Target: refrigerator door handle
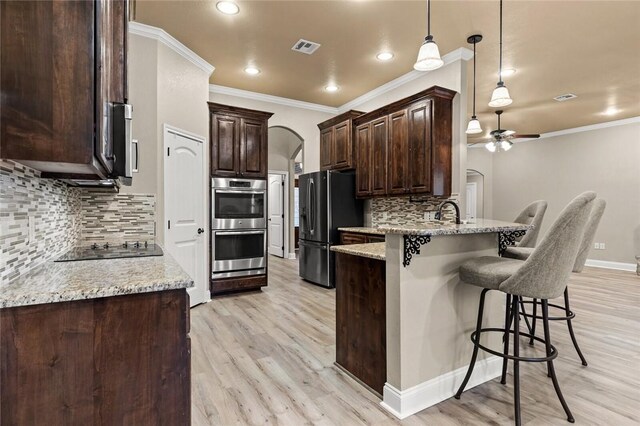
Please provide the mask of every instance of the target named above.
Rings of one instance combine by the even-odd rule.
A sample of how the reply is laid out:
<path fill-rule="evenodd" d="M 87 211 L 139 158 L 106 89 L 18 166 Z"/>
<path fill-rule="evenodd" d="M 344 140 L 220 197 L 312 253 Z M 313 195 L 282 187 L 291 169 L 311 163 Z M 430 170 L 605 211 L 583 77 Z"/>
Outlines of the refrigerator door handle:
<path fill-rule="evenodd" d="M 315 226 L 315 191 L 315 183 L 313 178 L 310 178 L 308 189 L 308 198 L 309 216 L 308 220 L 310 233 L 312 235 L 314 234 Z"/>

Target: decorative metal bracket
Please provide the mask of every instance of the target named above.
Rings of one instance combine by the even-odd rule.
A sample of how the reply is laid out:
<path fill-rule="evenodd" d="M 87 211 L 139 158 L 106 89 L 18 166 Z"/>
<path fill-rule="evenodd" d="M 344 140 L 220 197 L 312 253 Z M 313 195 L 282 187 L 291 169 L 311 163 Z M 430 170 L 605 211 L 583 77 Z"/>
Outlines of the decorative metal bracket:
<path fill-rule="evenodd" d="M 507 248 L 508 246 L 512 246 L 516 244 L 516 239 L 521 237 L 526 234 L 526 230 L 517 230 L 513 231 L 506 231 L 498 233 L 499 241 L 499 255 L 502 256 Z"/>
<path fill-rule="evenodd" d="M 408 267 L 414 254 L 420 254 L 420 247 L 430 242 L 432 237 L 429 235 L 404 235 L 404 255 L 403 266 Z"/>

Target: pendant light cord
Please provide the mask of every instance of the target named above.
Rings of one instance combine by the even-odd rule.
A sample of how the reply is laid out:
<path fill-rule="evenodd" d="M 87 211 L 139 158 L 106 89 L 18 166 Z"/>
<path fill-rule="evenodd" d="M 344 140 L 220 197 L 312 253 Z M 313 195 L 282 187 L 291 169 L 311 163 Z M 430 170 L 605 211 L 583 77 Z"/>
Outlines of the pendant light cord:
<path fill-rule="evenodd" d="M 474 82 L 473 89 L 473 117 L 476 117 L 476 46 L 477 42 L 474 41 L 474 54 L 473 75 L 473 84 Z"/>
<path fill-rule="evenodd" d="M 502 38 L 503 36 L 503 0 L 500 0 L 500 42 L 499 63 L 499 84 L 503 83 L 502 78 L 502 56 L 503 46 L 502 48 L 503 42 Z"/>
<path fill-rule="evenodd" d="M 430 27 L 430 0 L 428 0 L 427 3 L 427 13 L 428 11 L 427 18 L 427 22 L 428 36 L 432 35 L 431 34 Z"/>

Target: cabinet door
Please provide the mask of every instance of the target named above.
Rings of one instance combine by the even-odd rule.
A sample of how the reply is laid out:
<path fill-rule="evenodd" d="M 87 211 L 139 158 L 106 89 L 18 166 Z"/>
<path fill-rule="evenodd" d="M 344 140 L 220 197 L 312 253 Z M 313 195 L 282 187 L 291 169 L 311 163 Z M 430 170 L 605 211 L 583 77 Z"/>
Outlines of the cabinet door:
<path fill-rule="evenodd" d="M 342 245 L 361 244 L 367 243 L 367 235 L 363 234 L 347 232 L 340 232 L 340 241 Z"/>
<path fill-rule="evenodd" d="M 96 69 L 95 73 L 97 81 L 96 120 L 95 155 L 109 173 L 113 172 L 114 160 L 113 142 L 110 136 L 111 121 L 110 123 L 112 103 L 126 103 L 126 88 L 127 74 L 126 63 L 126 50 L 128 11 L 126 0 L 116 0 L 114 1 L 102 1 L 96 2 L 97 11 L 96 26 Z"/>
<path fill-rule="evenodd" d="M 0 23 L 2 43 L 2 53 L 0 57 L 0 73 L 2 85 L 2 95 L 0 99 L 0 149 L 3 158 L 26 161 L 40 170 L 58 170 L 66 166 L 74 173 L 87 173 L 90 169 L 70 165 L 86 165 L 92 161 L 94 140 L 94 19 L 96 3 L 90 1 L 72 2 L 30 1 L 0 1 Z"/>
<path fill-rule="evenodd" d="M 238 173 L 239 161 L 238 157 L 240 141 L 240 120 L 238 117 L 223 115 L 213 114 L 210 116 L 211 132 L 210 136 L 211 144 L 211 170 L 212 176 L 227 177 L 235 177 Z"/>
<path fill-rule="evenodd" d="M 371 172 L 371 191 L 372 195 L 383 195 L 386 193 L 387 181 L 387 167 L 388 169 L 387 158 L 388 130 L 388 117 L 383 117 L 371 123 L 371 164 L 370 168 Z"/>
<path fill-rule="evenodd" d="M 356 197 L 366 197 L 371 195 L 371 148 L 371 127 L 370 123 L 366 123 L 357 127 L 355 135 L 356 157 Z"/>
<path fill-rule="evenodd" d="M 326 170 L 331 168 L 334 163 L 333 147 L 334 129 L 335 128 L 331 127 L 321 131 L 320 138 L 320 164 L 321 170 Z"/>
<path fill-rule="evenodd" d="M 431 101 L 424 101 L 411 106 L 408 110 L 408 145 L 409 149 L 407 186 L 410 193 L 427 193 L 431 192 L 431 175 L 432 171 L 431 162 Z"/>
<path fill-rule="evenodd" d="M 407 186 L 407 172 L 408 148 L 407 137 L 408 131 L 407 114 L 407 110 L 402 110 L 390 115 L 389 120 L 388 162 L 387 189 L 387 194 L 402 194 L 406 192 Z"/>
<path fill-rule="evenodd" d="M 239 173 L 241 177 L 249 178 L 267 178 L 267 127 L 264 120 L 244 119 L 244 117 L 241 121 L 240 153 L 239 158 L 240 162 Z"/>
<path fill-rule="evenodd" d="M 348 169 L 353 168 L 353 153 L 351 135 L 351 124 L 350 119 L 334 126 L 333 144 L 333 161 L 332 168 L 337 169 Z"/>

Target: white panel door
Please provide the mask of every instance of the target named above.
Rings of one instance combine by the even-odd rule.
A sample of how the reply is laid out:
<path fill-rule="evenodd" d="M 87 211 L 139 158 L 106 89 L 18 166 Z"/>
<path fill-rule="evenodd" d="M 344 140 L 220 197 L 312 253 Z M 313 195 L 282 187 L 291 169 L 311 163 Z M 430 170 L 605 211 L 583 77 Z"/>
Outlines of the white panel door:
<path fill-rule="evenodd" d="M 466 219 L 469 220 L 475 219 L 477 216 L 477 182 L 472 182 L 467 184 L 466 191 Z"/>
<path fill-rule="evenodd" d="M 275 255 L 279 257 L 284 257 L 284 176 L 277 174 L 269 174 L 268 193 L 268 235 L 269 243 L 268 250 L 269 254 Z"/>
<path fill-rule="evenodd" d="M 194 280 L 194 287 L 188 290 L 190 296 L 191 306 L 205 302 L 207 298 L 205 232 L 203 186 L 203 143 L 194 139 L 169 131 L 165 131 L 165 172 L 164 176 L 165 200 L 165 249 L 175 258 L 178 263 Z"/>

